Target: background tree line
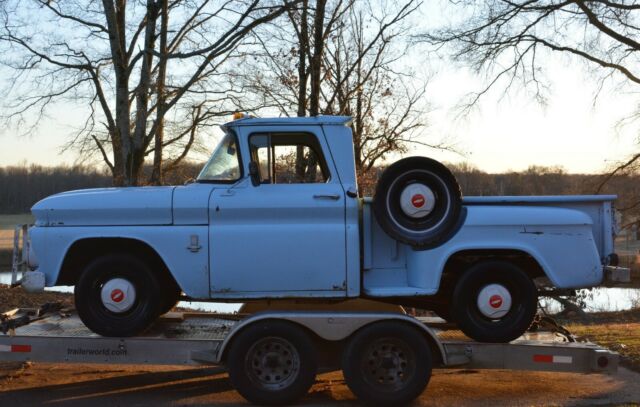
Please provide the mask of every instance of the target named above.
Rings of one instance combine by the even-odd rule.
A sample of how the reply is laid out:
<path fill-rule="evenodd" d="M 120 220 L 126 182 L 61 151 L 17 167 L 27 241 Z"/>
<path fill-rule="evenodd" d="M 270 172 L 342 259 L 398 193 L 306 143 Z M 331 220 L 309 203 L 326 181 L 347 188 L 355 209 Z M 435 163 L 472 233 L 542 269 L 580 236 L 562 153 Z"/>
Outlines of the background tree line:
<path fill-rule="evenodd" d="M 66 191 L 90 188 L 112 187 L 112 174 L 106 169 L 99 169 L 95 167 L 78 165 L 72 166 L 62 166 L 50 167 L 38 165 L 30 165 L 0 167 L 0 214 L 21 214 L 30 212 L 30 208 L 38 201 L 50 195 Z M 195 176 L 203 165 L 189 163 L 182 163 L 166 181 L 172 184 L 181 184 Z M 145 176 L 150 176 L 153 170 L 153 165 L 147 165 L 141 169 Z"/>
<path fill-rule="evenodd" d="M 513 195 L 550 195 L 593 194 L 606 175 L 596 174 L 568 174 L 562 168 L 533 166 L 523 171 L 491 174 L 467 164 L 449 164 L 460 184 L 463 194 L 468 196 Z M 12 214 L 27 213 L 35 202 L 52 194 L 70 190 L 111 186 L 111 175 L 108 171 L 86 166 L 56 167 L 47 167 L 35 165 L 0 167 L 0 214 Z M 615 206 L 624 212 L 623 226 L 630 226 L 640 215 L 640 203 L 637 199 L 640 194 L 640 173 L 625 173 L 614 176 L 607 184 L 602 193 L 613 193 L 620 196 Z M 195 178 L 202 167 L 201 163 L 185 162 L 165 180 L 168 184 L 181 185 Z M 373 196 L 378 175 L 382 173 L 383 167 L 376 166 L 360 179 L 360 191 L 363 196 Z M 147 165 L 141 171 L 148 177 L 153 171 L 153 165 Z"/>

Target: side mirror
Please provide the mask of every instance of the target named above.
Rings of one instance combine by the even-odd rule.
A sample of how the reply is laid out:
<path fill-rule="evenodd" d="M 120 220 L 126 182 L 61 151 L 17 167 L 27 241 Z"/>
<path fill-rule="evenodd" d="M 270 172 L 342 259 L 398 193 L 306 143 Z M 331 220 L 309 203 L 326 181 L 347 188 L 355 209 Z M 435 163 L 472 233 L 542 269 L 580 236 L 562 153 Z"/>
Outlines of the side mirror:
<path fill-rule="evenodd" d="M 260 177 L 258 164 L 254 161 L 249 162 L 249 173 L 251 180 L 252 185 L 255 186 L 259 186 L 260 184 Z"/>

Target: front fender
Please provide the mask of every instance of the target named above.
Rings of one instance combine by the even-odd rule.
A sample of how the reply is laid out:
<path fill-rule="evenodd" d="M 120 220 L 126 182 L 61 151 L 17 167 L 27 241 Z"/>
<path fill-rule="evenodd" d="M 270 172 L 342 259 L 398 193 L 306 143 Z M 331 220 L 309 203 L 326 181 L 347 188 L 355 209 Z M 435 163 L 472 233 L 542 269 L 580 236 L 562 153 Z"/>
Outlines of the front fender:
<path fill-rule="evenodd" d="M 182 290 L 187 295 L 194 298 L 209 298 L 208 233 L 208 226 L 157 226 L 83 227 L 35 227 L 31 229 L 31 241 L 38 258 L 39 270 L 45 274 L 46 286 L 55 286 L 65 258 L 74 243 L 83 239 L 120 238 L 137 240 L 150 246 L 159 255 Z M 199 244 L 203 249 L 196 251 L 189 250 L 193 235 L 198 237 Z"/>

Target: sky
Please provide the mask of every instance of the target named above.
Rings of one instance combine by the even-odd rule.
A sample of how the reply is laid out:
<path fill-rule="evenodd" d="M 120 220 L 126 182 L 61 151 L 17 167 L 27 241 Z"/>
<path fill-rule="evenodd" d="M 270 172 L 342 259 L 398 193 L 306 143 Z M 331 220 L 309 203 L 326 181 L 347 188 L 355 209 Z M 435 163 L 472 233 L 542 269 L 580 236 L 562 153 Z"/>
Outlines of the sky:
<path fill-rule="evenodd" d="M 427 99 L 429 112 L 426 117 L 427 126 L 418 140 L 431 141 L 442 139 L 455 147 L 456 152 L 444 152 L 412 147 L 407 155 L 422 154 L 445 162 L 466 162 L 486 172 L 522 171 L 530 166 L 559 166 L 572 173 L 593 173 L 605 171 L 640 147 L 637 143 L 638 127 L 630 126 L 616 130 L 616 123 L 627 115 L 631 114 L 638 101 L 636 95 L 613 88 L 605 89 L 594 105 L 595 84 L 581 64 L 558 60 L 549 61 L 548 77 L 552 86 L 547 106 L 541 106 L 522 92 L 512 92 L 503 98 L 499 88 L 485 97 L 471 114 L 461 118 L 456 107 L 467 93 L 483 88 L 483 79 L 473 75 L 463 68 L 455 67 L 443 60 L 431 60 L 422 74 L 428 76 Z M 16 137 L 13 129 L 0 129 L 0 166 L 37 163 L 43 165 L 72 164 L 78 160 L 74 151 L 62 153 L 60 148 L 68 141 L 78 117 L 78 112 L 60 105 L 32 136 Z M 423 53 L 417 52 L 409 56 L 407 64 L 413 66 L 422 65 Z M 213 130 L 209 138 L 212 151 L 218 134 Z"/>
<path fill-rule="evenodd" d="M 551 90 L 547 105 L 542 106 L 521 92 L 514 92 L 503 97 L 502 88 L 497 88 L 466 117 L 459 118 L 457 106 L 469 89 L 482 90 L 482 81 L 462 71 L 440 72 L 434 77 L 430 95 L 434 97 L 433 109 L 428 117 L 431 126 L 425 132 L 433 137 L 440 135 L 454 143 L 459 154 L 422 150 L 415 150 L 449 162 L 467 162 L 487 172 L 500 172 L 524 170 L 530 166 L 559 166 L 572 173 L 593 173 L 605 171 L 640 148 L 637 143 L 637 125 L 618 126 L 620 120 L 632 114 L 637 105 L 637 96 L 611 89 L 599 95 L 594 105 L 595 85 L 592 78 L 582 72 L 580 67 L 557 65 L 550 68 Z"/>

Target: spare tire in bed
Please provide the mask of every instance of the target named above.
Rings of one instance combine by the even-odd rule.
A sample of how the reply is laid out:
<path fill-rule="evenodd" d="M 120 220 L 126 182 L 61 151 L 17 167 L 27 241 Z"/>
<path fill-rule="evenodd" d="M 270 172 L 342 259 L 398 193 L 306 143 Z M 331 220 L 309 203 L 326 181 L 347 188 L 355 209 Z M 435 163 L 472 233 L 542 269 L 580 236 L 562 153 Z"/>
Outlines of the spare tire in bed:
<path fill-rule="evenodd" d="M 399 241 L 410 245 L 419 250 L 425 250 L 439 246 L 451 238 L 459 228 L 463 222 L 462 197 L 460 188 L 453 174 L 442 163 L 426 157 L 410 157 L 395 162 L 384 171 L 376 187 L 373 204 L 374 213 L 379 224 L 388 235 Z"/>

